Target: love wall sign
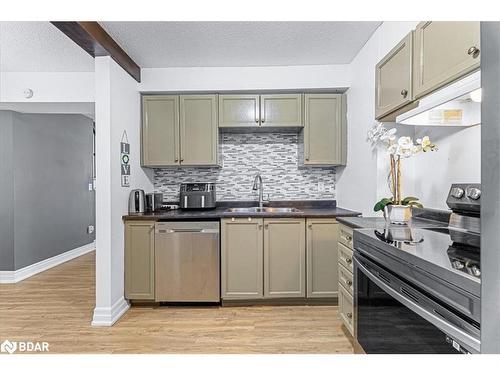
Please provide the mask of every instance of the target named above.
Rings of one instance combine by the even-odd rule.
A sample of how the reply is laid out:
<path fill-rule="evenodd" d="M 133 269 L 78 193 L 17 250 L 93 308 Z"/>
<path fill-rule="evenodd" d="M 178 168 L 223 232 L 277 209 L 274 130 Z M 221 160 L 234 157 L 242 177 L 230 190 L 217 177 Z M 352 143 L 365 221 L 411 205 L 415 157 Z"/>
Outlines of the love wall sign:
<path fill-rule="evenodd" d="M 130 144 L 128 143 L 128 139 L 126 131 L 124 131 L 122 137 L 120 144 L 121 154 L 120 152 L 121 172 L 121 187 L 130 187 Z"/>

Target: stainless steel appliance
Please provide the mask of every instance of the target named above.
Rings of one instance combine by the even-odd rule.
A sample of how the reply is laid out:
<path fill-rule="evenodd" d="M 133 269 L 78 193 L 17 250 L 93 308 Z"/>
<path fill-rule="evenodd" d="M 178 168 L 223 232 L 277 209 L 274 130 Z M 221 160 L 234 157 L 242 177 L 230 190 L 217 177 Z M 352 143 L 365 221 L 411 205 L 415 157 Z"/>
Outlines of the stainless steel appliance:
<path fill-rule="evenodd" d="M 139 189 L 135 189 L 130 191 L 129 198 L 129 213 L 144 213 L 146 205 L 145 196 L 144 190 Z"/>
<path fill-rule="evenodd" d="M 146 195 L 146 211 L 153 212 L 158 210 L 162 208 L 163 200 L 163 194 L 159 193 L 149 193 L 147 194 Z"/>
<path fill-rule="evenodd" d="M 366 353 L 478 353 L 480 349 L 480 288 L 481 284 L 479 216 L 481 191 L 479 184 L 453 184 L 449 192 L 447 203 L 452 210 L 448 226 L 429 228 L 405 228 L 363 229 L 354 231 L 355 336 L 358 343 Z"/>
<path fill-rule="evenodd" d="M 220 302 L 220 269 L 219 225 L 218 221 L 180 222 L 157 222 L 155 228 L 155 300 L 159 302 Z"/>
<path fill-rule="evenodd" d="M 183 183 L 180 187 L 180 207 L 183 209 L 210 209 L 216 207 L 216 190 L 215 183 Z"/>

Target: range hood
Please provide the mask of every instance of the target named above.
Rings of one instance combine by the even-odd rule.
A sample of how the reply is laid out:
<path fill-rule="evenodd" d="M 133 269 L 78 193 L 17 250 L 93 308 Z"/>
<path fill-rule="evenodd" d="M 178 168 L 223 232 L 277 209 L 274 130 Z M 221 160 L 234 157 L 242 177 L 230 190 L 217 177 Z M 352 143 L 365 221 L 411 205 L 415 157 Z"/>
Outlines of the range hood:
<path fill-rule="evenodd" d="M 406 125 L 427 126 L 471 126 L 481 124 L 481 89 L 480 70 L 466 77 L 420 99 L 417 107 L 399 115 L 395 118 L 397 123 Z"/>

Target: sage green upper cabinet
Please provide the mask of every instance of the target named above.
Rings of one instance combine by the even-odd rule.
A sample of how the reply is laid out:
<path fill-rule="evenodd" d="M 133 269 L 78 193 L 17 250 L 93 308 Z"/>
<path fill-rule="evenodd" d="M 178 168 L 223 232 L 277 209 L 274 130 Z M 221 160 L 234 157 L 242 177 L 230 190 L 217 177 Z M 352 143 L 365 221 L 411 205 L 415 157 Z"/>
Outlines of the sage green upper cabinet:
<path fill-rule="evenodd" d="M 347 152 L 347 131 L 346 108 L 346 99 L 345 95 L 339 94 L 304 94 L 305 117 L 303 133 L 303 149 L 300 156 L 303 164 L 311 166 L 340 165 L 345 165 Z"/>
<path fill-rule="evenodd" d="M 255 127 L 260 125 L 259 114 L 259 95 L 219 95 L 219 128 L 230 128 Z"/>
<path fill-rule="evenodd" d="M 413 32 L 410 32 L 407 36 L 394 47 L 376 66 L 376 118 L 379 119 L 409 103 L 412 101 L 412 48 Z"/>
<path fill-rule="evenodd" d="M 221 289 L 222 299 L 228 300 L 235 299 L 259 299 L 263 297 L 263 219 L 251 218 L 230 218 L 232 219 L 221 219 Z"/>
<path fill-rule="evenodd" d="M 330 298 L 338 296 L 338 256 L 339 224 L 335 219 L 307 219 L 307 228 L 306 232 L 307 244 L 306 252 L 307 256 L 307 298 Z"/>
<path fill-rule="evenodd" d="M 206 166 L 217 165 L 218 148 L 217 103 L 217 95 L 143 95 L 142 150 L 142 165 L 148 167 L 189 166 Z"/>
<path fill-rule="evenodd" d="M 264 298 L 271 298 L 296 297 L 305 297 L 306 280 L 305 259 L 305 219 L 264 219 Z"/>
<path fill-rule="evenodd" d="M 218 142 L 217 108 L 217 95 L 180 95 L 180 161 L 181 165 L 216 165 L 218 152 L 217 150 Z"/>
<path fill-rule="evenodd" d="M 142 111 L 143 115 L 142 124 L 142 166 L 157 167 L 179 165 L 179 97 L 176 95 L 172 96 L 160 95 L 150 95 L 142 97 Z"/>
<path fill-rule="evenodd" d="M 421 22 L 415 30 L 414 45 L 413 93 L 415 98 L 419 98 L 479 68 L 480 64 L 480 22 L 436 22 Z"/>
<path fill-rule="evenodd" d="M 262 127 L 303 127 L 302 112 L 302 94 L 273 94 L 271 95 L 260 95 L 260 122 Z"/>

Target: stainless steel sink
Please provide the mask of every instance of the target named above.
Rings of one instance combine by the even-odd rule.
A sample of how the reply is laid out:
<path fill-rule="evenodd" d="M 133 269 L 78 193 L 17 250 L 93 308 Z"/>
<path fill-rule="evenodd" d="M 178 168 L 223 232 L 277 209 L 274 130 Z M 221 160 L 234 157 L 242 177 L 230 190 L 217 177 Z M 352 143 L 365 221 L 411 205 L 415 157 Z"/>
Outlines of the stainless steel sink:
<path fill-rule="evenodd" d="M 226 210 L 227 212 L 242 213 L 288 213 L 301 212 L 301 211 L 295 208 L 287 207 L 261 207 L 263 208 L 257 207 L 239 207 L 237 208 L 229 208 Z"/>

